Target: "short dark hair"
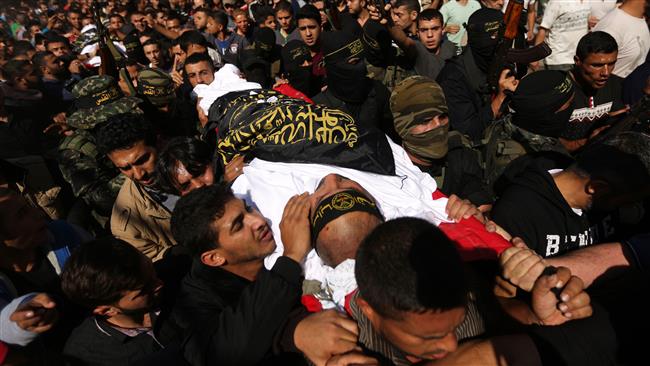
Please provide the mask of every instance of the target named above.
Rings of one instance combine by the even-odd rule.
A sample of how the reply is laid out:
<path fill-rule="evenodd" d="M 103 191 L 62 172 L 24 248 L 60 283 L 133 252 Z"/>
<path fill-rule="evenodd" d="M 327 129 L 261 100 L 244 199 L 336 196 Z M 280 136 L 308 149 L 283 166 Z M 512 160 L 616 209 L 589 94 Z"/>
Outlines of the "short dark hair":
<path fill-rule="evenodd" d="M 605 181 L 610 185 L 615 194 L 630 192 L 650 186 L 650 136 L 639 132 L 624 132 L 607 137 L 600 141 L 586 146 L 576 158 L 576 162 L 572 165 L 568 169 L 582 176 Z"/>
<path fill-rule="evenodd" d="M 204 36 L 200 32 L 196 31 L 187 31 L 178 37 L 178 43 L 183 51 L 187 52 L 189 45 L 194 44 L 202 45 L 207 48 L 210 47 Z"/>
<path fill-rule="evenodd" d="M 611 53 L 618 50 L 618 46 L 616 40 L 608 33 L 601 31 L 596 31 L 588 33 L 580 39 L 576 51 L 576 55 L 580 60 L 584 60 L 589 54 L 596 53 Z"/>
<path fill-rule="evenodd" d="M 433 224 L 418 218 L 399 218 L 384 223 L 375 228 L 363 242 L 357 251 L 355 269 L 355 274 L 360 294 L 376 312 L 383 316 L 394 319 L 399 319 L 402 312 L 423 313 L 429 311 L 443 311 L 466 306 L 468 290 L 461 258 L 453 242 Z"/>
<path fill-rule="evenodd" d="M 25 55 L 30 51 L 34 51 L 35 49 L 33 45 L 28 41 L 24 40 L 17 40 L 14 44 L 14 48 L 13 46 L 14 51 L 13 56 L 18 56 Z"/>
<path fill-rule="evenodd" d="M 419 13 L 421 11 L 421 7 L 419 1 L 417 0 L 397 0 L 395 3 L 394 8 L 396 9 L 402 6 L 406 7 L 408 11 L 415 11 Z"/>
<path fill-rule="evenodd" d="M 213 224 L 214 221 L 222 217 L 225 211 L 226 204 L 235 198 L 230 186 L 222 184 L 209 185 L 193 190 L 186 195 L 182 196 L 176 205 L 171 217 L 171 227 L 172 233 L 177 242 L 191 250 L 195 255 L 199 255 L 205 252 L 219 247 L 218 238 L 218 233 Z"/>
<path fill-rule="evenodd" d="M 207 14 L 209 15 L 207 16 L 213 19 L 218 23 L 224 27 L 227 27 L 228 21 L 228 15 L 224 12 L 220 10 L 216 10 L 218 11 L 213 11 Z"/>
<path fill-rule="evenodd" d="M 275 18 L 274 9 L 269 6 L 264 5 L 262 6 L 258 6 L 254 8 L 253 15 L 254 18 L 257 23 L 260 23 L 270 16 Z"/>
<path fill-rule="evenodd" d="M 428 8 L 419 13 L 416 22 L 419 24 L 420 21 L 430 21 L 436 19 L 440 21 L 441 25 L 444 25 L 444 18 L 441 12 L 436 9 L 430 8 Z"/>
<path fill-rule="evenodd" d="M 46 42 L 46 49 L 50 44 L 55 43 L 64 43 L 69 49 L 70 47 L 70 43 L 68 39 L 62 36 L 58 35 L 48 35 L 48 38 Z"/>
<path fill-rule="evenodd" d="M 162 49 L 162 47 L 159 41 L 155 39 L 152 38 L 148 40 L 142 45 L 142 47 L 150 45 L 157 45 L 159 49 Z"/>
<path fill-rule="evenodd" d="M 186 58 L 184 65 L 185 66 L 192 64 L 196 64 L 200 62 L 205 61 L 214 69 L 213 61 L 212 60 L 207 53 L 194 53 Z"/>
<path fill-rule="evenodd" d="M 125 22 L 124 17 L 122 15 L 115 13 L 111 13 L 108 18 L 110 20 L 112 18 L 121 18 L 119 19 L 123 22 Z"/>
<path fill-rule="evenodd" d="M 277 3 L 274 9 L 275 14 L 276 14 L 280 11 L 286 11 L 290 13 L 292 15 L 294 14 L 293 9 L 291 5 L 288 1 L 284 0 L 282 0 L 278 3 Z"/>
<path fill-rule="evenodd" d="M 31 70 L 32 65 L 30 61 L 24 60 L 14 60 L 12 59 L 5 64 L 2 68 L 3 75 L 9 84 L 12 86 L 16 79 L 26 76 Z"/>
<path fill-rule="evenodd" d="M 170 193 L 177 194 L 179 193 L 175 186 L 177 183 L 174 177 L 177 165 L 180 162 L 193 177 L 201 175 L 207 166 L 213 162 L 213 154 L 209 144 L 196 138 L 186 137 L 175 137 L 170 139 L 163 149 L 159 152 L 156 170 L 158 175 L 158 184 L 165 190 Z"/>
<path fill-rule="evenodd" d="M 310 19 L 315 20 L 319 25 L 321 20 L 319 11 L 314 5 L 310 4 L 307 4 L 300 8 L 296 14 L 296 22 L 297 22 L 301 19 Z"/>
<path fill-rule="evenodd" d="M 156 137 L 150 124 L 141 114 L 123 113 L 109 117 L 105 123 L 101 125 L 97 133 L 97 149 L 104 154 L 108 154 L 116 150 L 121 150 L 131 148 L 140 141 L 144 141 L 147 146 L 155 146 Z"/>
<path fill-rule="evenodd" d="M 146 274 L 142 270 L 142 262 L 148 259 L 133 246 L 121 240 L 111 237 L 105 237 L 82 245 L 75 250 L 67 260 L 61 275 L 61 287 L 66 296 L 73 302 L 92 309 L 97 306 L 114 304 L 119 301 L 125 291 L 137 290 L 146 284 Z"/>
<path fill-rule="evenodd" d="M 53 53 L 49 51 L 40 51 L 42 52 L 38 52 L 33 56 L 32 61 L 33 65 L 36 66 L 39 75 L 42 75 L 41 68 L 46 67 L 45 57 L 52 55 L 53 55 Z"/>

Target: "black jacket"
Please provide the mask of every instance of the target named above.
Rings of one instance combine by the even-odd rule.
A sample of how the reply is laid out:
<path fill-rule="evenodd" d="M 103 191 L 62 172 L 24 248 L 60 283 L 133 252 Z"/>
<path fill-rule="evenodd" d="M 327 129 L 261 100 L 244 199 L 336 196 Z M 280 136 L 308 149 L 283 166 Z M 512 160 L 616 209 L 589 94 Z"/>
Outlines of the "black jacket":
<path fill-rule="evenodd" d="M 156 317 L 152 313 L 153 329 L 153 335 L 144 332 L 132 337 L 121 332 L 100 318 L 93 316 L 85 319 L 83 323 L 77 327 L 69 338 L 64 349 L 64 356 L 68 365 L 104 365 L 108 366 L 135 365 L 186 365 L 180 350 L 180 338 L 175 327 L 170 326 L 170 322 Z"/>
<path fill-rule="evenodd" d="M 529 247 L 545 258 L 560 254 L 579 247 L 592 244 L 592 238 L 587 219 L 585 214 L 579 215 L 573 211 L 560 192 L 550 174 L 537 164 L 531 164 L 527 169 L 523 171 L 505 191 L 499 200 L 495 204 L 492 211 L 492 219 L 512 235 L 521 237 Z"/>
<path fill-rule="evenodd" d="M 272 270 L 262 269 L 253 283 L 248 280 L 217 267 L 209 267 L 198 260 L 194 261 L 189 274 L 184 278 L 174 311 L 174 317 L 180 326 L 188 331 L 184 344 L 184 356 L 194 366 L 212 365 L 254 365 L 274 362 L 273 353 L 279 353 L 283 351 L 296 351 L 293 345 L 293 331 L 296 324 L 305 315 L 300 304 L 301 288 L 301 266 L 287 257 L 279 257 Z M 290 313 L 297 312 L 303 314 L 289 319 Z"/>
<path fill-rule="evenodd" d="M 469 47 L 463 54 L 448 60 L 438 76 L 437 81 L 443 89 L 449 111 L 449 121 L 451 129 L 467 135 L 474 141 L 480 141 L 486 127 L 495 119 L 491 107 L 491 100 L 489 91 L 487 87 L 486 75 L 476 65 Z"/>

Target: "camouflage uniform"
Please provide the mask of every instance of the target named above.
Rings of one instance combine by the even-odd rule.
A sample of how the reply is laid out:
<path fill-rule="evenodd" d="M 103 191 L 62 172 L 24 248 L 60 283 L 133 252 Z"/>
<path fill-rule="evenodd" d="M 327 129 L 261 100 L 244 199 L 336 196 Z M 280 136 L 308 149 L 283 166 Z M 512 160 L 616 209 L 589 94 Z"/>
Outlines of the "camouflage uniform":
<path fill-rule="evenodd" d="M 75 129 L 74 133 L 63 140 L 59 146 L 58 162 L 63 176 L 70 184 L 76 197 L 82 198 L 91 208 L 96 219 L 103 225 L 110 216 L 113 204 L 125 177 L 117 170 L 106 156 L 101 155 L 97 150 L 93 129 L 111 116 L 122 113 L 142 113 L 137 106 L 140 100 L 136 98 L 122 96 L 114 79 L 109 76 L 93 76 L 80 81 L 72 91 L 78 110 L 67 118 L 67 124 Z"/>

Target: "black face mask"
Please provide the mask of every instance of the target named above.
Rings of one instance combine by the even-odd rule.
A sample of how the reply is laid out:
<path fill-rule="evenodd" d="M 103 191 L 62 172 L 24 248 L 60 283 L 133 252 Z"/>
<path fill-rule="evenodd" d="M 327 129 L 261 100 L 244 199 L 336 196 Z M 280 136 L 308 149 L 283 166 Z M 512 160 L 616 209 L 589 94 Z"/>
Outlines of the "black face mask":
<path fill-rule="evenodd" d="M 318 92 L 318 86 L 314 79 L 314 77 L 312 74 L 312 66 L 300 66 L 295 69 L 290 71 L 287 77 L 292 87 L 303 93 L 309 97 L 315 96 Z"/>
<path fill-rule="evenodd" d="M 365 61 L 360 61 L 355 64 L 351 64 L 344 62 L 339 62 L 327 65 L 326 68 L 328 89 L 338 98 L 346 102 L 358 104 L 362 103 L 367 97 L 370 91 L 372 85 L 370 79 L 366 77 L 367 72 Z"/>

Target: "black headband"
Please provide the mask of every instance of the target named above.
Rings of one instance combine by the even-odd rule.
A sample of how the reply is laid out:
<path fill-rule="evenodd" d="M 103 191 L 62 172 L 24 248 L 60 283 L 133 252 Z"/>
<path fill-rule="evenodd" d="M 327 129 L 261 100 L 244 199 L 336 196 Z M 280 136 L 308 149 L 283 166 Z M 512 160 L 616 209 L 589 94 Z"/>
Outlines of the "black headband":
<path fill-rule="evenodd" d="M 346 190 L 332 195 L 322 200 L 315 210 L 314 215 L 311 221 L 312 231 L 312 241 L 315 242 L 321 230 L 330 222 L 345 214 L 353 212 L 366 212 L 376 216 L 383 221 L 383 217 L 381 213 L 374 202 L 356 190 Z"/>
<path fill-rule="evenodd" d="M 360 39 L 356 39 L 356 40 L 348 44 L 347 44 L 336 50 L 331 52 L 324 56 L 324 61 L 327 63 L 334 63 L 340 61 L 348 60 L 349 58 L 356 57 L 363 54 L 364 48 L 363 44 Z"/>
<path fill-rule="evenodd" d="M 138 85 L 139 93 L 144 96 L 149 97 L 164 97 L 171 96 L 174 92 L 174 87 L 173 82 L 166 86 L 159 86 L 149 85 L 145 83 L 141 80 Z"/>
<path fill-rule="evenodd" d="M 123 96 L 122 92 L 115 86 L 112 86 L 109 88 L 90 95 L 84 96 L 75 99 L 74 103 L 77 109 L 86 109 L 96 107 L 110 103 L 115 101 L 119 99 Z"/>

